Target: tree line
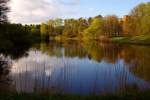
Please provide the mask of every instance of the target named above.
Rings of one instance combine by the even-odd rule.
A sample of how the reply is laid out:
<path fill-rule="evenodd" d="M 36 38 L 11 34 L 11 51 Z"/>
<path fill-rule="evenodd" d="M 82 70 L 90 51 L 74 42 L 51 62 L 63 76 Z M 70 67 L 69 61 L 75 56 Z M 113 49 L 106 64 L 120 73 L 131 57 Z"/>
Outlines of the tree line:
<path fill-rule="evenodd" d="M 144 36 L 150 35 L 150 2 L 146 2 L 148 3 L 142 3 L 138 5 L 133 9 L 132 9 L 130 13 L 122 18 L 117 17 L 119 16 L 113 15 L 103 16 L 99 15 L 94 17 L 86 18 L 72 19 L 74 18 L 68 19 L 60 19 L 62 18 L 51 19 L 46 22 L 36 25 L 32 24 L 32 25 L 10 24 L 10 23 L 5 24 L 5 27 L 2 29 L 0 31 L 3 30 L 1 33 L 4 32 L 4 28 L 6 28 L 6 25 L 8 25 L 7 29 L 5 30 L 5 34 L 13 32 L 13 27 L 15 31 L 14 33 L 22 33 L 19 31 L 24 31 L 22 32 L 23 34 L 21 35 L 25 35 L 29 33 L 35 38 L 39 39 L 39 38 L 43 40 L 47 40 L 55 38 L 70 38 L 89 39 L 100 39 L 112 37 L 125 36 L 131 36 L 146 35 Z M 9 9 L 6 5 L 9 0 L 1 0 L 0 5 L 0 14 L 1 12 L 0 21 L 0 25 L 2 25 L 7 22 L 7 16 L 6 16 Z M 17 26 L 18 27 L 19 25 L 20 29 L 17 28 L 19 30 L 15 30 Z M 12 27 L 12 28 L 9 27 L 13 26 Z"/>
<path fill-rule="evenodd" d="M 42 38 L 47 38 L 47 39 L 55 37 L 64 37 L 71 38 L 78 37 L 76 38 L 95 39 L 99 39 L 104 37 L 108 37 L 127 36 L 131 36 L 146 35 L 150 35 L 150 2 L 146 3 L 144 3 L 140 4 L 133 9 L 130 13 L 122 18 L 117 17 L 116 15 L 112 15 L 104 16 L 99 15 L 95 17 L 86 19 L 87 18 L 71 19 L 58 19 L 60 18 L 55 19 L 51 19 L 48 21 L 39 25 L 38 29 L 36 29 L 36 24 L 33 28 L 32 26 L 32 31 L 37 31 L 41 34 Z"/>

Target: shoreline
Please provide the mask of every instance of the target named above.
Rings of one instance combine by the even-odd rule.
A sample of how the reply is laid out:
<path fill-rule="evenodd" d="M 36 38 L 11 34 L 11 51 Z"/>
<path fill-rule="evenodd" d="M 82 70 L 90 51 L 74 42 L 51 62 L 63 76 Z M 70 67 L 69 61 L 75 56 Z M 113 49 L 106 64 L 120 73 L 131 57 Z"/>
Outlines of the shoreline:
<path fill-rule="evenodd" d="M 118 37 L 104 38 L 103 39 L 97 38 L 94 39 L 90 38 L 92 39 L 84 38 L 86 39 L 82 38 L 74 37 L 73 38 L 67 37 L 55 37 L 50 39 L 50 40 L 63 41 L 99 41 L 97 42 L 101 41 L 99 42 L 110 43 L 115 43 L 124 44 L 128 44 L 143 45 L 150 45 L 150 36 L 147 36 L 142 35 L 133 37 L 122 36 Z"/>
<path fill-rule="evenodd" d="M 150 45 L 150 36 L 138 36 L 134 37 L 115 37 L 111 38 L 111 41 L 115 43 L 129 44 L 133 44 L 142 45 Z"/>
<path fill-rule="evenodd" d="M 114 93 L 108 94 L 92 95 L 93 94 L 89 95 L 84 95 L 72 94 L 68 94 L 52 93 L 35 93 L 37 92 L 33 93 L 22 93 L 6 92 L 0 92 L 0 100 L 146 100 L 150 98 L 150 90 L 146 90 L 148 91 L 143 91 L 141 92 L 137 91 L 133 91 L 121 93 Z"/>

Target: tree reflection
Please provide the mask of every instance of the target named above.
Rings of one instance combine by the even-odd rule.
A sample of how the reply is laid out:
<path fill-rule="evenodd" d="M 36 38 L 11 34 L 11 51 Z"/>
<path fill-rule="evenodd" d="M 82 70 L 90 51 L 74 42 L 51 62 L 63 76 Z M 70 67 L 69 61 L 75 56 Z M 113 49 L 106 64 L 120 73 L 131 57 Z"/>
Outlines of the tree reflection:
<path fill-rule="evenodd" d="M 31 46 L 32 45 L 28 45 L 18 46 L 19 45 L 11 46 L 5 45 L 5 48 L 1 49 L 0 50 L 0 54 L 3 54 L 3 56 L 8 57 L 10 57 L 12 59 L 18 59 L 24 56 L 27 56 L 28 55 L 27 52 Z"/>
<path fill-rule="evenodd" d="M 88 89 L 93 89 L 93 91 L 97 91 L 101 89 L 101 92 L 109 92 L 115 90 L 124 91 L 129 90 L 137 90 L 149 87 L 150 78 L 150 67 L 149 69 L 150 62 L 148 61 L 150 58 L 149 54 L 150 52 L 150 48 L 147 46 L 124 45 L 120 44 L 106 43 L 102 43 L 94 41 L 82 42 L 84 41 L 69 41 L 61 42 L 55 41 L 51 41 L 48 43 L 40 43 L 33 45 L 31 49 L 27 48 L 19 48 L 16 46 L 15 50 L 11 49 L 10 48 L 11 52 L 7 50 L 3 54 L 3 58 L 7 58 L 6 54 L 11 58 L 14 63 L 13 66 L 14 70 L 8 67 L 8 69 L 11 69 L 13 78 L 12 78 L 16 83 L 16 87 L 23 86 L 19 88 L 28 91 L 28 89 L 34 91 L 33 86 L 37 91 L 50 90 L 61 91 L 62 88 L 67 89 L 70 85 L 70 89 L 74 88 L 74 85 L 77 85 L 78 90 L 80 90 L 80 86 L 86 90 L 86 83 L 91 82 L 87 85 Z M 7 75 L 9 74 L 9 70 L 4 71 L 7 67 L 1 67 L 1 75 L 0 80 L 6 82 L 2 79 L 6 79 Z M 1 63 L 1 66 L 5 66 L 5 63 Z M 12 84 L 9 84 L 11 89 Z M 27 84 L 31 84 L 29 85 L 27 89 Z M 30 83 L 26 82 L 30 80 Z M 20 74 L 22 75 L 20 78 Z M 67 90 L 70 91 L 72 90 Z M 87 90 L 90 91 L 92 90 Z"/>
<path fill-rule="evenodd" d="M 150 55 L 149 57 L 150 51 L 150 47 L 140 46 L 134 46 L 130 47 L 133 48 L 129 51 L 127 51 L 125 52 L 129 54 L 129 52 L 131 53 L 132 51 L 132 56 L 126 55 L 125 58 L 129 58 L 133 60 L 130 61 L 130 64 L 128 61 L 128 65 L 129 63 L 131 67 L 130 69 L 134 74 L 144 79 L 145 80 L 149 81 L 150 83 L 150 63 L 149 59 L 150 61 Z"/>
<path fill-rule="evenodd" d="M 11 82 L 9 75 L 11 66 L 11 63 L 5 58 L 1 55 L 0 56 L 0 91 L 4 91 L 3 92 L 8 90 L 11 88 L 9 88 L 11 85 L 10 86 Z"/>
<path fill-rule="evenodd" d="M 96 61 L 99 62 L 102 60 L 104 60 L 108 62 L 113 64 L 114 63 L 119 59 L 121 50 L 122 50 L 122 46 L 117 44 L 114 44 L 110 43 L 110 44 L 95 42 L 97 41 L 88 42 L 72 41 L 66 41 L 62 43 L 58 43 L 57 41 L 52 41 L 49 43 L 41 43 L 40 46 L 36 46 L 36 48 L 41 50 L 42 51 L 47 53 L 48 55 L 53 56 L 62 57 L 64 55 L 66 57 L 70 57 L 72 58 L 77 57 L 81 59 L 84 58 L 88 57 L 88 58 Z"/>
<path fill-rule="evenodd" d="M 50 56 L 64 57 L 63 56 L 72 58 L 77 57 L 81 59 L 83 58 L 87 58 L 93 60 L 97 62 L 105 61 L 109 63 L 114 64 L 119 60 L 121 59 L 128 65 L 129 65 L 131 71 L 132 71 L 139 76 L 140 76 L 145 79 L 150 81 L 150 76 L 149 71 L 150 73 L 150 67 L 149 69 L 150 62 L 148 61 L 150 58 L 149 53 L 150 55 L 150 48 L 147 46 L 143 46 L 127 45 L 108 43 L 102 43 L 94 41 L 83 42 L 81 41 L 68 41 L 62 42 L 52 41 L 49 43 L 41 43 L 39 47 L 37 48 L 44 52 L 48 52 L 46 53 Z"/>
<path fill-rule="evenodd" d="M 72 57 L 73 58 L 74 57 L 85 58 L 87 54 L 85 49 L 83 49 L 83 44 L 79 41 L 75 41 L 71 42 L 73 41 L 67 41 L 69 42 L 65 42 L 63 46 L 64 48 L 64 53 L 66 57 Z"/>

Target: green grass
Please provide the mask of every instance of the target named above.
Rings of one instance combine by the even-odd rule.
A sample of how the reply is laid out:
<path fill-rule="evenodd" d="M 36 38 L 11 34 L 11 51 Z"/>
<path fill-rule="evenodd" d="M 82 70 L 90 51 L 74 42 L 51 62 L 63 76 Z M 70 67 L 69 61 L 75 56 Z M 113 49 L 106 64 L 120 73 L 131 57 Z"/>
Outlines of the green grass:
<path fill-rule="evenodd" d="M 111 42 L 119 43 L 134 44 L 149 45 L 150 45 L 150 36 L 142 35 L 138 36 L 130 37 L 125 36 L 127 37 L 123 36 L 125 37 L 114 37 L 110 38 L 110 41 L 108 42 L 112 41 Z M 84 41 L 99 40 L 99 39 L 94 38 L 94 39 L 85 38 L 84 36 L 84 38 L 74 37 L 69 37 L 61 36 L 57 36 L 52 39 L 59 41 L 75 40 L 79 41 L 83 40 Z M 109 38 L 107 38 L 108 39 L 109 41 Z M 107 40 L 106 41 L 107 43 Z"/>
<path fill-rule="evenodd" d="M 59 41 L 74 40 L 81 40 L 77 37 L 71 37 L 61 36 L 57 36 L 53 38 L 54 40 Z"/>
<path fill-rule="evenodd" d="M 128 93 L 109 94 L 107 95 L 105 94 L 101 95 L 97 95 L 83 96 L 77 95 L 61 94 L 50 94 L 46 93 L 48 94 L 32 93 L 19 93 L 21 94 L 15 93 L 0 93 L 0 100 L 149 100 L 150 96 L 150 91 L 146 91 L 142 92 Z"/>
<path fill-rule="evenodd" d="M 115 37 L 111 38 L 112 43 L 113 42 L 122 43 L 134 44 L 137 44 L 150 45 L 150 36 L 149 36 L 139 35 L 141 36 L 129 37 Z"/>

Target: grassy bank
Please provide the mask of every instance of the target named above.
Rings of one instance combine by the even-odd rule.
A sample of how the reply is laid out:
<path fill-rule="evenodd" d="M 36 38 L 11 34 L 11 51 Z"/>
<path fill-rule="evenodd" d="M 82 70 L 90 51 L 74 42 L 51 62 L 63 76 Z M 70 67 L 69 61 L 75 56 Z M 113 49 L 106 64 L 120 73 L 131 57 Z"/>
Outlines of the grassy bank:
<path fill-rule="evenodd" d="M 135 44 L 148 45 L 150 45 L 150 36 L 146 36 L 140 35 L 142 36 L 128 37 L 115 37 L 111 38 L 112 43 L 113 42 L 120 43 Z"/>
<path fill-rule="evenodd" d="M 50 40 L 62 41 L 73 40 L 82 40 L 78 37 L 71 37 L 61 36 L 57 36 L 55 37 L 51 37 Z"/>
<path fill-rule="evenodd" d="M 109 42 L 119 43 L 132 44 L 148 45 L 150 45 L 150 36 L 149 36 L 139 35 L 141 36 L 127 37 L 118 37 L 106 38 L 102 38 L 102 41 L 101 38 L 89 38 L 91 39 L 87 38 L 83 38 L 79 37 L 81 38 L 77 37 L 72 37 L 58 36 L 51 38 L 51 40 L 62 41 L 76 40 L 77 41 L 92 41 L 90 40 L 94 41 Z"/>
<path fill-rule="evenodd" d="M 0 93 L 0 100 L 148 100 L 150 97 L 150 91 L 146 91 L 144 92 L 128 93 L 117 94 L 113 94 L 105 95 L 106 94 L 100 95 L 95 95 L 85 96 L 75 95 L 59 94 L 47 94 L 31 93 L 20 93 L 22 94 L 14 93 Z"/>

